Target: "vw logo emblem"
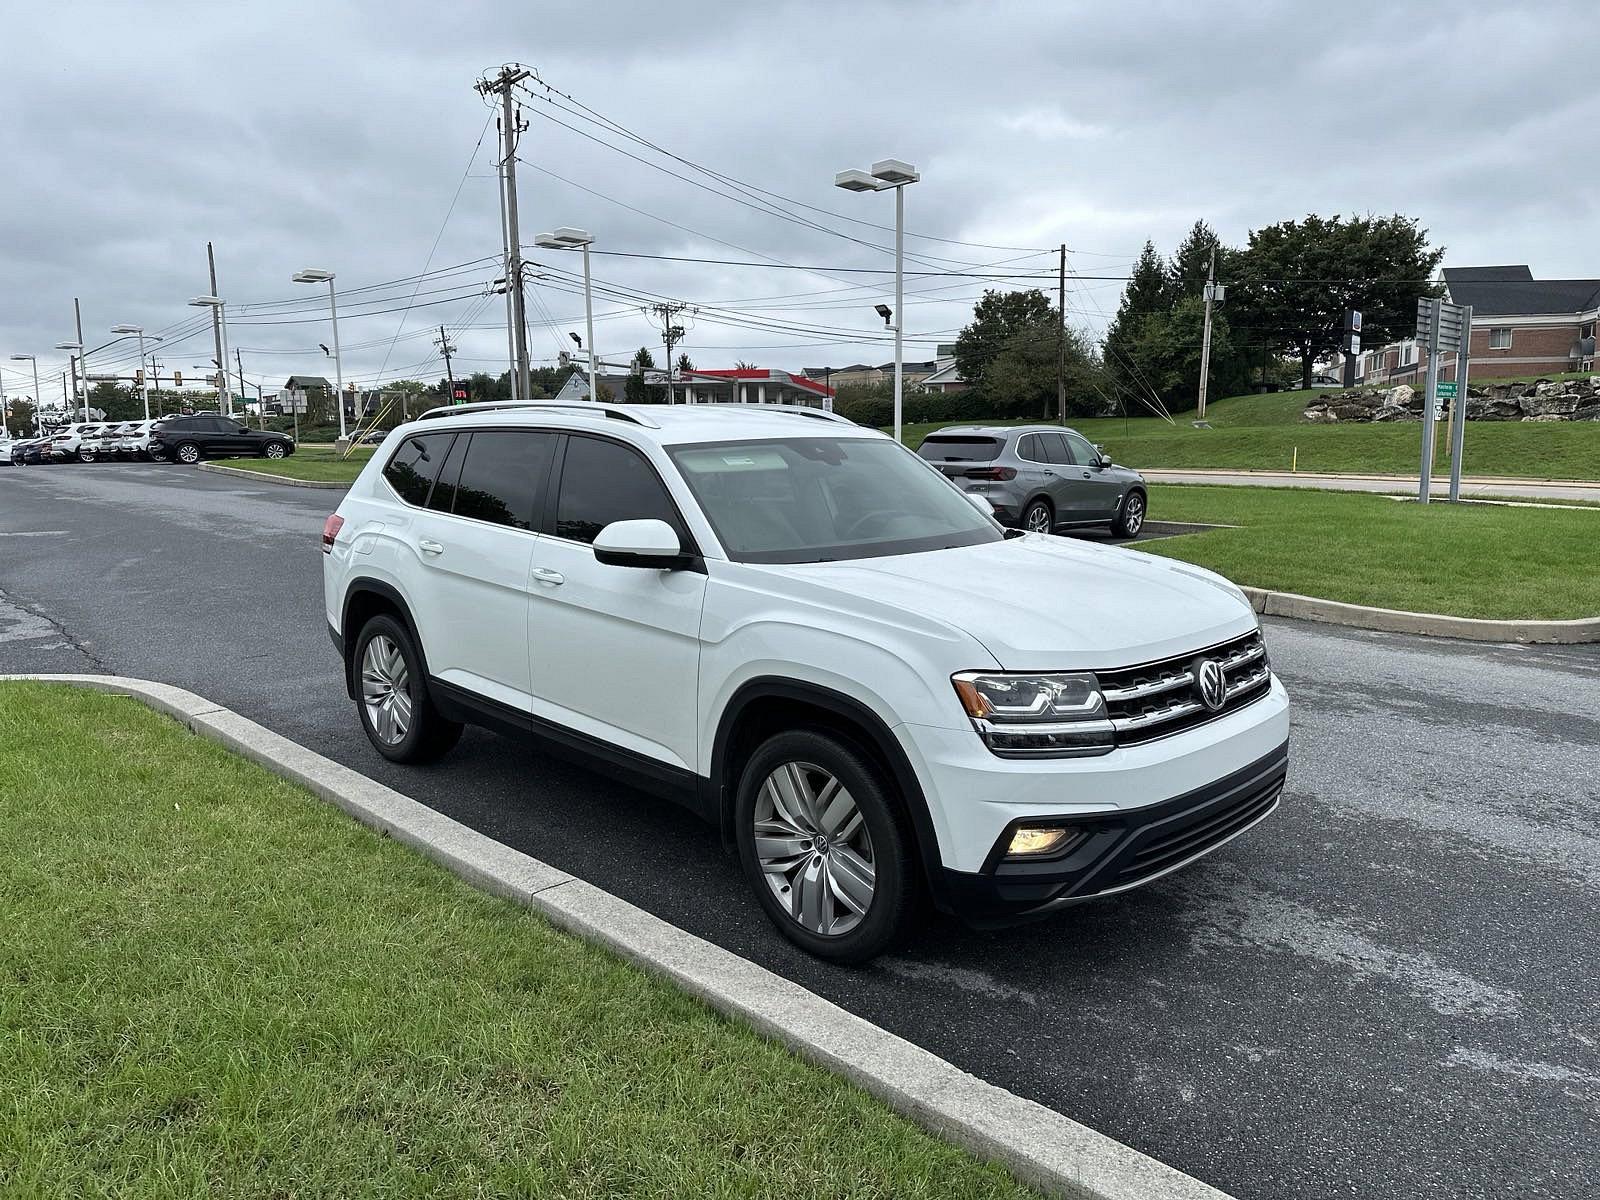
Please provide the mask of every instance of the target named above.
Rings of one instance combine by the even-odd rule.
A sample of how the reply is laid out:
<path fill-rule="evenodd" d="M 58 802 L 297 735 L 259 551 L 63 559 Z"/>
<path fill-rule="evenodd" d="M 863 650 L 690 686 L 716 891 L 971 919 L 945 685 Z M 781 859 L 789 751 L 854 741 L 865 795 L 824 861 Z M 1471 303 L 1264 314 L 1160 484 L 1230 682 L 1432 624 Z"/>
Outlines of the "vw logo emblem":
<path fill-rule="evenodd" d="M 1221 663 L 1214 659 L 1205 659 L 1198 663 L 1195 671 L 1197 696 L 1206 709 L 1212 712 L 1220 711 L 1226 701 L 1227 685 L 1224 671 Z"/>

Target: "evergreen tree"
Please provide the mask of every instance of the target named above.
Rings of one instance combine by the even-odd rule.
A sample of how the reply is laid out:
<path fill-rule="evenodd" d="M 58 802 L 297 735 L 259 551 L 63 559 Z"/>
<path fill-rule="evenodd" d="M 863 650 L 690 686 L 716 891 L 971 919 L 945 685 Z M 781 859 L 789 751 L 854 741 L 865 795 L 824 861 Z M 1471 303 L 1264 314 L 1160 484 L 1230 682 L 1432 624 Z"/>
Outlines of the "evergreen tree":
<path fill-rule="evenodd" d="M 1167 310 L 1168 267 L 1151 240 L 1147 240 L 1125 288 L 1115 317 L 1107 329 L 1103 342 L 1103 359 L 1106 371 L 1117 383 L 1131 383 L 1130 363 L 1133 349 L 1145 317 Z"/>

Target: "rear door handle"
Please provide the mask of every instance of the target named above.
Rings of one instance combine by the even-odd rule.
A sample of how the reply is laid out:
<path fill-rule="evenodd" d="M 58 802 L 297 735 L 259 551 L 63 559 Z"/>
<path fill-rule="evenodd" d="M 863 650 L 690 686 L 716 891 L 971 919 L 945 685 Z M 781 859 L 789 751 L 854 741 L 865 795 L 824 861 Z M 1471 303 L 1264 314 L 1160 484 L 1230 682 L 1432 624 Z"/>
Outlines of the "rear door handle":
<path fill-rule="evenodd" d="M 556 570 L 544 567 L 533 567 L 531 573 L 533 578 L 540 582 L 555 585 L 564 584 L 564 575 Z"/>
<path fill-rule="evenodd" d="M 445 549 L 443 545 L 437 542 L 424 539 L 419 542 L 419 548 L 425 555 L 436 556 L 442 554 Z"/>

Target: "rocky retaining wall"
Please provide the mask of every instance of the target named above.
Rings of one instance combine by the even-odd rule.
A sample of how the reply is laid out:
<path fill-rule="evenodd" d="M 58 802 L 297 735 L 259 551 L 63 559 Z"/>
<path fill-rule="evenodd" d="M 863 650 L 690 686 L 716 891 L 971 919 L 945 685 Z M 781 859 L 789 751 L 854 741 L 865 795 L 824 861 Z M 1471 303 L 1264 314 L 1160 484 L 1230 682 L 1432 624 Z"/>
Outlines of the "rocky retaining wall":
<path fill-rule="evenodd" d="M 1581 380 L 1498 383 L 1470 388 L 1465 410 L 1468 420 L 1543 422 L 1547 421 L 1600 420 L 1600 375 Z M 1365 388 L 1316 396 L 1308 403 L 1302 418 L 1311 423 L 1421 421 L 1425 392 L 1407 384 L 1388 388 Z"/>

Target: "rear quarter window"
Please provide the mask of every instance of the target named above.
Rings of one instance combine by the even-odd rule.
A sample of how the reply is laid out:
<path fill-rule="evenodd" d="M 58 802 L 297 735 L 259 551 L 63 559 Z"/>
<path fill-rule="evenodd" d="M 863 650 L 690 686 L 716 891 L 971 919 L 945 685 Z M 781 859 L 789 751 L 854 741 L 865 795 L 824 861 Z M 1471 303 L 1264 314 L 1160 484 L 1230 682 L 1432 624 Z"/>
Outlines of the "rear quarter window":
<path fill-rule="evenodd" d="M 383 470 L 383 475 L 390 485 L 406 503 L 425 508 L 436 476 L 456 434 L 447 432 L 420 435 L 408 438 L 399 446 Z"/>
<path fill-rule="evenodd" d="M 1003 444 L 1001 439 L 988 437 L 930 435 L 919 445 L 918 454 L 926 460 L 937 462 L 946 461 L 970 462 L 977 461 L 990 461 L 997 457 Z"/>

